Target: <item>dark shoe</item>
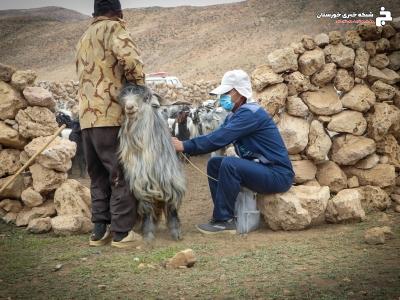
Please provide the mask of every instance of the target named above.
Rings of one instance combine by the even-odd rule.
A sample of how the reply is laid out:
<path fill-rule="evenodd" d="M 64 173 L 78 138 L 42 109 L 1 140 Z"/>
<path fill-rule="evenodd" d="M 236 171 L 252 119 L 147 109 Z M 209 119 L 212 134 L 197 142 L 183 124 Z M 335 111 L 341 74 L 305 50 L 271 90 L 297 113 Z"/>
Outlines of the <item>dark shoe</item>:
<path fill-rule="evenodd" d="M 234 219 L 231 219 L 226 221 L 222 221 L 210 220 L 209 223 L 205 224 L 196 225 L 196 228 L 201 232 L 205 234 L 210 234 L 225 233 L 236 234 L 236 223 Z"/>
<path fill-rule="evenodd" d="M 121 248 L 131 248 L 139 246 L 142 242 L 142 238 L 141 235 L 137 234 L 132 230 L 127 233 L 127 234 L 122 240 L 118 241 L 117 241 L 114 239 L 111 244 L 112 247 Z"/>
<path fill-rule="evenodd" d="M 89 245 L 92 246 L 103 246 L 111 242 L 111 235 L 108 224 L 102 223 L 95 223 L 94 228 L 90 237 Z"/>

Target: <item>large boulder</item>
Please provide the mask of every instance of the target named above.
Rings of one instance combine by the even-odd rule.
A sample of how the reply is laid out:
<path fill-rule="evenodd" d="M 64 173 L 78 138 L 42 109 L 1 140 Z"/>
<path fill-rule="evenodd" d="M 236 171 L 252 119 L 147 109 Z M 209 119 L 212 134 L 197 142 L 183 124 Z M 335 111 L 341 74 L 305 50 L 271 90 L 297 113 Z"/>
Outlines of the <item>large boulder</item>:
<path fill-rule="evenodd" d="M 0 81 L 9 82 L 11 81 L 12 76 L 15 72 L 16 71 L 13 67 L 0 63 Z"/>
<path fill-rule="evenodd" d="M 91 217 L 91 210 L 90 212 L 91 201 L 90 190 L 86 187 L 81 184 L 77 181 L 72 179 L 67 179 L 56 191 L 54 197 L 54 201 L 58 216 L 65 215 L 80 215 L 89 218 Z"/>
<path fill-rule="evenodd" d="M 313 113 L 319 115 L 330 115 L 335 114 L 339 112 L 343 109 L 342 103 L 339 98 L 333 86 L 329 85 L 322 88 L 317 91 L 310 91 L 302 93 L 301 97 L 306 104 Z"/>
<path fill-rule="evenodd" d="M 31 106 L 37 106 L 46 107 L 52 110 L 54 109 L 56 104 L 53 98 L 53 95 L 47 90 L 41 87 L 27 87 L 23 90 L 23 94 L 30 105 Z"/>
<path fill-rule="evenodd" d="M 360 48 L 362 45 L 362 40 L 361 38 L 356 30 L 348 30 L 350 31 L 346 31 L 342 39 L 342 43 L 346 46 L 356 49 Z"/>
<path fill-rule="evenodd" d="M 287 71 L 297 71 L 298 69 L 298 63 L 297 59 L 298 55 L 296 54 L 292 48 L 285 48 L 283 49 L 279 49 L 272 52 L 267 56 L 267 60 L 268 64 L 272 68 L 274 72 L 279 73 Z"/>
<path fill-rule="evenodd" d="M 388 158 L 388 162 L 398 168 L 400 168 L 400 146 L 398 142 L 394 136 L 390 134 L 389 135 L 385 135 L 381 140 L 376 143 L 377 154 L 378 153 L 382 155 L 386 155 Z"/>
<path fill-rule="evenodd" d="M 380 80 L 388 84 L 395 84 L 395 83 L 400 81 L 400 75 L 396 73 L 396 72 L 392 70 L 387 68 L 381 69 L 381 70 L 377 68 L 370 65 L 369 64 L 367 78 L 370 83 L 372 83 L 378 80 Z"/>
<path fill-rule="evenodd" d="M 51 219 L 51 225 L 53 230 L 55 234 L 62 235 L 82 234 L 87 233 L 91 231 L 93 227 L 93 225 L 89 218 L 78 215 L 64 215 L 60 216 L 57 216 Z"/>
<path fill-rule="evenodd" d="M 22 175 L 18 175 L 14 181 L 8 185 L 6 189 L 0 194 L 0 199 L 10 198 L 13 199 L 20 199 L 22 193 L 25 188 L 23 176 Z M 8 181 L 13 175 L 11 176 L 5 177 L 0 179 L 0 188 L 2 188 Z"/>
<path fill-rule="evenodd" d="M 312 75 L 322 68 L 321 67 L 325 64 L 325 56 L 323 51 L 319 48 L 309 51 L 307 51 L 299 57 L 298 61 L 299 67 L 300 72 L 308 76 Z"/>
<path fill-rule="evenodd" d="M 305 117 L 309 115 L 309 111 L 308 107 L 302 100 L 302 99 L 296 96 L 290 96 L 287 98 L 286 105 L 286 109 L 287 113 L 293 116 L 298 117 Z"/>
<path fill-rule="evenodd" d="M 21 151 L 14 149 L 3 149 L 5 150 L 0 150 L 0 178 L 6 176 L 15 174 L 22 165 L 19 161 L 20 153 Z"/>
<path fill-rule="evenodd" d="M 281 109 L 285 107 L 285 102 L 288 95 L 288 89 L 287 85 L 283 83 L 279 83 L 266 88 L 260 93 L 256 95 L 259 100 L 261 105 L 266 109 L 271 116 L 273 116 Z"/>
<path fill-rule="evenodd" d="M 325 219 L 324 215 L 328 200 L 330 196 L 329 187 L 303 186 L 293 186 L 288 192 L 268 195 L 258 195 L 258 205 L 260 210 L 264 217 L 266 222 L 272 230 L 299 230 L 307 228 L 311 225 L 323 223 Z"/>
<path fill-rule="evenodd" d="M 381 53 L 376 55 L 370 59 L 370 65 L 379 69 L 383 69 L 387 67 L 388 66 L 390 62 L 389 59 L 386 54 Z"/>
<path fill-rule="evenodd" d="M 387 100 L 391 100 L 395 95 L 396 90 L 394 87 L 379 80 L 377 81 L 375 81 L 371 87 L 371 89 L 375 94 L 377 99 L 381 101 Z"/>
<path fill-rule="evenodd" d="M 319 162 L 327 160 L 327 156 L 332 144 L 331 140 L 325 130 L 322 124 L 317 120 L 313 120 L 311 123 L 309 133 L 309 139 L 308 146 L 306 150 L 307 156 L 316 162 Z"/>
<path fill-rule="evenodd" d="M 36 158 L 36 162 L 47 168 L 62 172 L 66 172 L 70 169 L 72 164 L 71 159 L 75 156 L 76 150 L 76 143 L 70 141 L 56 136 L 56 139 L 50 143 L 46 149 Z M 39 137 L 34 139 L 24 148 L 29 157 L 31 157 L 49 141 L 53 137 Z"/>
<path fill-rule="evenodd" d="M 332 192 L 336 193 L 346 188 L 347 188 L 347 176 L 335 162 L 331 161 L 328 161 L 317 165 L 317 171 L 316 176 L 317 180 L 321 186 L 328 186 Z"/>
<path fill-rule="evenodd" d="M 19 110 L 24 108 L 27 106 L 27 102 L 22 98 L 20 93 L 12 87 L 6 83 L 0 80 L 0 120 L 14 119 L 16 115 Z"/>
<path fill-rule="evenodd" d="M 359 23 L 356 28 L 362 40 L 367 41 L 372 41 L 377 40 L 381 38 L 382 31 L 382 27 L 379 27 L 374 24 L 368 23 Z"/>
<path fill-rule="evenodd" d="M 22 209 L 23 208 L 21 202 L 17 200 L 5 199 L 0 201 L 0 209 L 5 211 L 6 212 L 19 213 Z"/>
<path fill-rule="evenodd" d="M 16 116 L 16 120 L 19 125 L 19 132 L 23 137 L 28 138 L 34 138 L 42 136 L 49 136 L 54 134 L 58 128 L 55 116 L 48 108 L 35 106 L 36 107 L 29 107 L 23 110 L 20 110 Z"/>
<path fill-rule="evenodd" d="M 346 133 L 350 133 L 356 135 L 363 135 L 367 128 L 367 122 L 362 113 L 360 112 L 350 110 L 346 110 L 332 116 L 332 118 L 327 127 L 331 131 Z"/>
<path fill-rule="evenodd" d="M 339 67 L 344 68 L 349 68 L 353 66 L 355 58 L 355 53 L 353 49 L 345 46 L 340 43 L 336 45 L 329 44 L 331 45 L 326 46 L 323 50 L 326 56 L 327 62 L 332 62 L 336 63 Z"/>
<path fill-rule="evenodd" d="M 252 84 L 254 88 L 257 92 L 261 92 L 265 87 L 275 84 L 284 82 L 283 81 L 283 77 L 279 74 L 275 73 L 272 69 L 272 68 L 267 65 L 261 65 L 255 69 L 251 75 L 252 83 Z"/>
<path fill-rule="evenodd" d="M 20 91 L 22 91 L 28 86 L 29 86 L 33 85 L 37 75 L 34 71 L 30 70 L 27 70 L 23 71 L 17 71 L 12 75 L 11 84 Z"/>
<path fill-rule="evenodd" d="M 312 75 L 311 80 L 312 83 L 317 86 L 322 87 L 326 85 L 332 81 L 335 77 L 337 72 L 337 68 L 335 63 L 327 63 L 322 66 L 321 69 Z"/>
<path fill-rule="evenodd" d="M 2 121 L 0 121 L 0 144 L 4 145 L 5 146 L 14 148 L 22 150 L 26 144 L 27 142 L 18 132 L 18 131 L 7 125 Z"/>
<path fill-rule="evenodd" d="M 40 193 L 47 193 L 55 190 L 67 179 L 68 175 L 65 173 L 59 172 L 46 168 L 36 162 L 35 164 L 30 167 L 30 172 L 32 173 L 33 185 L 34 190 Z"/>
<path fill-rule="evenodd" d="M 381 211 L 385 210 L 391 206 L 391 201 L 389 196 L 384 190 L 377 186 L 366 185 L 361 187 L 357 188 L 362 195 L 361 205 L 366 212 L 377 211 Z"/>
<path fill-rule="evenodd" d="M 22 192 L 21 197 L 22 200 L 25 206 L 29 207 L 33 207 L 40 206 L 44 201 L 43 196 L 42 198 L 41 194 L 36 191 L 31 187 L 28 188 Z"/>
<path fill-rule="evenodd" d="M 313 162 L 309 160 L 301 160 L 297 161 L 293 161 L 292 163 L 293 169 L 295 173 L 295 183 L 300 184 L 315 179 L 315 177 L 317 169 Z"/>
<path fill-rule="evenodd" d="M 353 221 L 358 222 L 365 220 L 365 213 L 361 205 L 362 196 L 360 192 L 356 189 L 345 189 L 338 192 L 338 194 L 328 201 L 328 203 L 325 216 L 327 221 L 332 223 L 349 222 Z"/>
<path fill-rule="evenodd" d="M 370 169 L 376 166 L 379 162 L 379 157 L 376 153 L 372 153 L 374 154 L 369 155 L 362 159 L 358 161 L 355 165 L 356 168 L 363 169 Z"/>
<path fill-rule="evenodd" d="M 315 42 L 318 47 L 324 47 L 329 44 L 329 36 L 325 33 L 320 33 L 315 36 L 314 39 Z"/>
<path fill-rule="evenodd" d="M 292 95 L 296 95 L 299 93 L 310 90 L 311 88 L 311 84 L 309 78 L 298 71 L 296 71 L 284 76 L 286 83 L 287 81 L 288 89 L 288 94 L 292 96 Z"/>
<path fill-rule="evenodd" d="M 396 51 L 388 55 L 389 60 L 389 64 L 388 68 L 389 68 L 396 71 L 400 69 L 400 51 Z"/>
<path fill-rule="evenodd" d="M 340 165 L 352 165 L 361 159 L 375 152 L 376 148 L 375 140 L 360 136 L 356 136 L 349 134 L 345 135 L 339 136 L 334 138 L 331 151 L 331 159 L 335 162 Z"/>
<path fill-rule="evenodd" d="M 304 150 L 308 143 L 309 125 L 307 121 L 301 118 L 293 117 L 287 114 L 283 114 L 278 124 L 278 128 L 281 134 L 285 144 L 288 150 L 289 154 L 295 154 L 299 153 Z"/>
<path fill-rule="evenodd" d="M 362 186 L 366 185 L 370 185 L 377 186 L 382 188 L 391 186 L 395 185 L 396 175 L 394 166 L 389 164 L 379 164 L 374 167 L 370 169 L 360 169 L 353 167 L 347 167 L 343 169 L 345 173 L 349 176 L 357 176 L 359 180 L 359 184 Z"/>
<path fill-rule="evenodd" d="M 369 89 L 367 85 L 356 84 L 352 90 L 347 93 L 342 97 L 341 101 L 344 107 L 354 110 L 364 112 L 370 109 L 370 107 L 374 105 L 376 101 L 376 97 L 374 93 Z"/>
<path fill-rule="evenodd" d="M 368 71 L 368 67 L 370 56 L 368 52 L 363 48 L 357 48 L 356 53 L 354 65 L 354 72 L 356 77 L 363 79 L 367 77 Z"/>
<path fill-rule="evenodd" d="M 19 226 L 26 226 L 34 219 L 40 218 L 51 217 L 56 215 L 56 211 L 54 207 L 54 203 L 51 201 L 46 201 L 45 203 L 40 206 L 31 208 L 27 207 L 23 208 L 18 214 L 16 221 L 16 225 Z"/>
<path fill-rule="evenodd" d="M 372 138 L 377 141 L 381 140 L 384 136 L 390 133 L 396 132 L 400 121 L 400 109 L 393 105 L 390 105 L 386 103 L 377 103 L 374 107 L 374 111 L 367 116 L 368 130 L 368 135 Z"/>
<path fill-rule="evenodd" d="M 337 72 L 334 82 L 334 85 L 336 89 L 343 92 L 347 92 L 351 90 L 354 86 L 354 78 L 353 74 L 349 72 L 345 69 L 338 69 Z"/>
<path fill-rule="evenodd" d="M 303 35 L 301 39 L 301 41 L 305 49 L 310 50 L 311 50 L 315 49 L 316 45 L 316 43 L 312 37 L 308 35 Z"/>
<path fill-rule="evenodd" d="M 51 218 L 49 217 L 46 217 L 42 218 L 32 219 L 28 224 L 27 230 L 31 233 L 39 234 L 40 233 L 46 233 L 50 231 L 51 229 Z"/>

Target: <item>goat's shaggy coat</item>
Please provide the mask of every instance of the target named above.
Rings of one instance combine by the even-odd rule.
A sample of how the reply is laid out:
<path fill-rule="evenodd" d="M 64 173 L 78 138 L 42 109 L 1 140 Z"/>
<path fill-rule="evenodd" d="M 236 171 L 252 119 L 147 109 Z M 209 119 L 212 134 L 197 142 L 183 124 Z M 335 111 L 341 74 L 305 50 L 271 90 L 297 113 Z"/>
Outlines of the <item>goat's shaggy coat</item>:
<path fill-rule="evenodd" d="M 166 123 L 157 108 L 159 104 L 156 97 L 148 87 L 128 85 L 122 91 L 119 100 L 125 111 L 125 117 L 119 134 L 120 144 L 120 160 L 124 168 L 126 178 L 134 195 L 138 201 L 138 213 L 143 219 L 143 235 L 149 239 L 153 238 L 154 225 L 153 220 L 157 223 L 161 213 L 160 208 L 164 208 L 168 225 L 174 238 L 180 238 L 180 227 L 177 213 L 185 193 L 185 182 L 181 164 L 178 159 L 171 141 L 171 136 Z"/>

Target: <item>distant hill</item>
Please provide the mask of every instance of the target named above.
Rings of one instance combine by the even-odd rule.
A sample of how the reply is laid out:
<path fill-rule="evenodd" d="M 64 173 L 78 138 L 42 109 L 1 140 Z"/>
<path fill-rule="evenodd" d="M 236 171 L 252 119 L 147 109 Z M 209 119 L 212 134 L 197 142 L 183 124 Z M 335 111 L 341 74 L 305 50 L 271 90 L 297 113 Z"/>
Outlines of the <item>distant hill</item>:
<path fill-rule="evenodd" d="M 317 18 L 318 13 L 347 12 L 371 12 L 377 15 L 382 3 L 376 0 L 347 1 L 335 0 L 286 0 L 282 1 L 262 0 L 249 0 L 243 2 L 202 7 L 193 7 L 187 6 L 172 8 L 163 8 L 159 7 L 123 10 L 130 31 L 142 53 L 147 72 L 166 71 L 186 80 L 205 79 L 219 79 L 226 70 L 239 67 L 250 72 L 258 65 L 265 63 L 267 54 L 272 50 L 289 45 L 293 41 L 298 41 L 303 34 L 314 35 L 318 33 L 337 29 L 346 30 L 355 27 L 351 25 L 335 24 L 334 20 Z M 40 78 L 62 80 L 74 78 L 73 58 L 75 45 L 89 23 L 88 16 L 57 7 L 48 7 L 40 9 L 0 11 L 0 61 L 21 68 L 31 68 L 39 70 Z M 391 11 L 393 17 L 400 16 L 400 7 L 397 0 L 387 0 L 384 5 Z"/>

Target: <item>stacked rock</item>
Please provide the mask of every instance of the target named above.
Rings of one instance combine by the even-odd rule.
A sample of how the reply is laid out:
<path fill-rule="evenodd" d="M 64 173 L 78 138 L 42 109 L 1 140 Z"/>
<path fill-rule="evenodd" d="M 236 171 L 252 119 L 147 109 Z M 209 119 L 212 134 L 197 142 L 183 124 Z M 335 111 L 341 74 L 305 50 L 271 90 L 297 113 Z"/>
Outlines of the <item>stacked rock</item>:
<path fill-rule="evenodd" d="M 68 180 L 67 171 L 72 167 L 71 159 L 76 153 L 76 143 L 57 137 L 32 163 L 27 171 L 18 176 L 14 182 L 0 195 L 0 215 L 4 221 L 14 223 L 18 226 L 28 226 L 28 230 L 35 233 L 48 232 L 53 228 L 54 232 L 63 233 L 86 232 L 91 231 L 90 212 L 90 191 L 75 180 Z M 51 94 L 45 88 L 33 86 L 36 76 L 35 72 L 30 70 L 24 71 L 16 71 L 11 67 L 0 64 L 0 188 L 40 149 L 47 143 L 58 129 L 54 111 L 56 104 Z"/>
<path fill-rule="evenodd" d="M 185 84 L 183 90 L 183 94 L 184 98 L 189 100 L 189 102 L 194 103 L 192 104 L 198 105 L 202 103 L 204 101 L 211 99 L 215 99 L 215 97 L 210 95 L 209 96 L 209 92 L 218 86 L 217 82 L 206 81 L 200 80 L 192 83 Z"/>
<path fill-rule="evenodd" d="M 199 105 L 204 101 L 215 98 L 211 96 L 208 93 L 218 85 L 208 81 L 201 80 L 194 83 L 190 83 L 186 84 L 182 87 L 177 87 L 173 84 L 161 83 L 151 83 L 149 84 L 152 89 L 165 99 L 172 103 L 182 101 L 189 102 L 195 105 Z"/>
<path fill-rule="evenodd" d="M 276 50 L 268 55 L 266 63 L 252 72 L 253 86 L 260 104 L 266 109 L 276 122 L 289 152 L 295 172 L 295 184 L 287 193 L 259 196 L 259 206 L 269 227 L 275 230 L 298 230 L 325 222 L 363 221 L 366 213 L 376 210 L 385 210 L 393 207 L 395 211 L 400 211 L 400 190 L 399 186 L 400 154 L 400 22 L 393 22 L 382 27 L 369 24 L 359 24 L 356 29 L 344 32 L 336 31 L 311 37 L 303 36 L 300 42 L 293 43 L 287 48 Z"/>
<path fill-rule="evenodd" d="M 35 84 L 35 86 L 44 88 L 49 91 L 52 95 L 56 103 L 57 110 L 64 109 L 70 111 L 74 114 L 78 115 L 78 102 L 77 95 L 79 86 L 79 82 L 71 80 L 65 83 L 50 81 L 40 81 Z"/>

